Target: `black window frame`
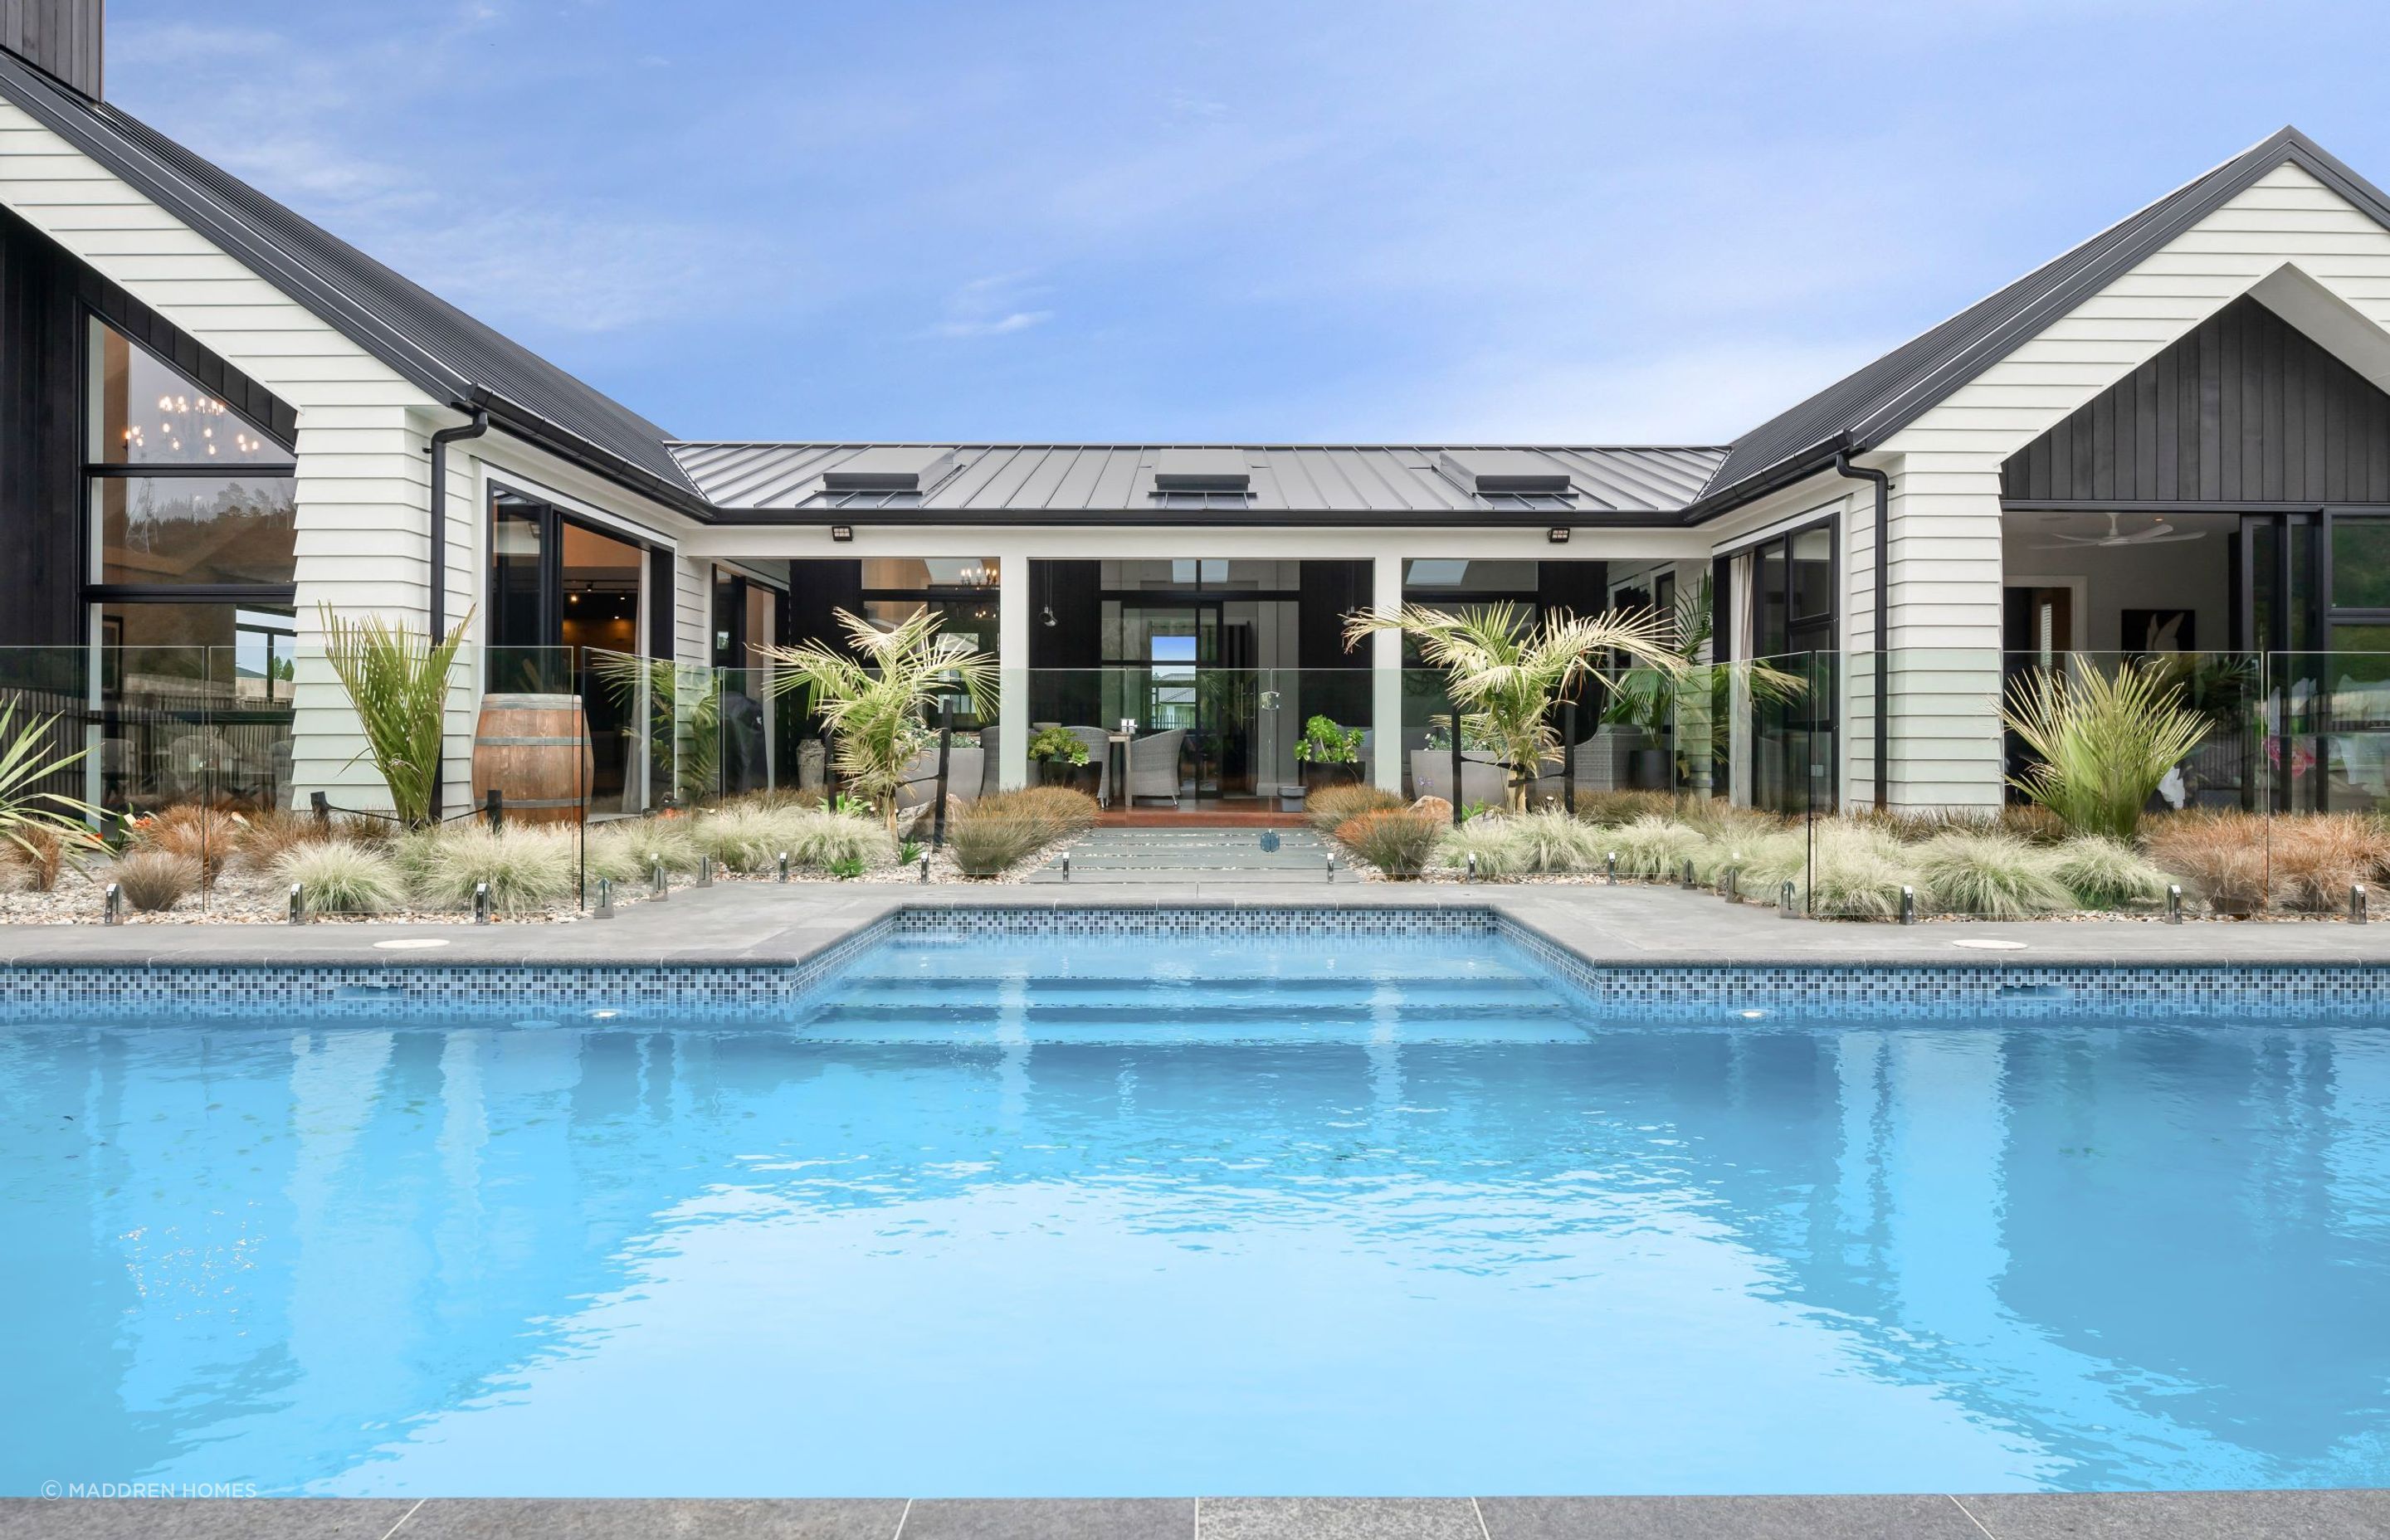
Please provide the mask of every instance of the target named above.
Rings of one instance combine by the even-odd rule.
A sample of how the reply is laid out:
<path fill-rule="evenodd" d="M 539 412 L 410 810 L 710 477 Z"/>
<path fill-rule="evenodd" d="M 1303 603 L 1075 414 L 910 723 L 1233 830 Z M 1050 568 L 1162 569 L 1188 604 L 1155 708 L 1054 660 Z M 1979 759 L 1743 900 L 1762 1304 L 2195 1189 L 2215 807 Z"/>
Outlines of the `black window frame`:
<path fill-rule="evenodd" d="M 481 607 L 482 665 L 481 673 L 484 691 L 497 689 L 492 672 L 507 651 L 563 650 L 562 625 L 564 616 L 562 529 L 567 522 L 639 550 L 640 595 L 645 629 L 634 628 L 646 650 L 640 656 L 669 660 L 671 652 L 655 650 L 660 630 L 656 610 L 670 608 L 659 587 L 660 554 L 669 557 L 672 548 L 638 533 L 602 521 L 559 503 L 553 494 L 497 475 L 485 481 L 482 512 L 484 602 Z M 511 498 L 539 510 L 539 553 L 535 623 L 542 640 L 530 646 L 494 640 L 490 633 L 497 615 L 493 597 L 496 586 L 498 509 L 504 498 Z"/>

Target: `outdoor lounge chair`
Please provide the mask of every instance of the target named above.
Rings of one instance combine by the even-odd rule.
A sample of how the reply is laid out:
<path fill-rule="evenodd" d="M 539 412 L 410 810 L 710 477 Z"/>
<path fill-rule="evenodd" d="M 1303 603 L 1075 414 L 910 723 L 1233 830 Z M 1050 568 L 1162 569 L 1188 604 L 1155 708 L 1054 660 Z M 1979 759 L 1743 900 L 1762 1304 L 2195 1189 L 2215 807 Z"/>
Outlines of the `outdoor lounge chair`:
<path fill-rule="evenodd" d="M 1097 770 L 1097 789 L 1095 794 L 1099 805 L 1108 805 L 1110 794 L 1111 745 L 1109 734 L 1103 728 L 1092 726 L 1072 726 L 1064 729 L 1086 746 L 1089 755 L 1089 764 Z"/>
<path fill-rule="evenodd" d="M 1131 807 L 1137 797 L 1168 797 L 1176 808 L 1181 795 L 1179 759 L 1187 730 L 1181 728 L 1157 733 L 1133 740 L 1128 744 L 1127 795 Z"/>

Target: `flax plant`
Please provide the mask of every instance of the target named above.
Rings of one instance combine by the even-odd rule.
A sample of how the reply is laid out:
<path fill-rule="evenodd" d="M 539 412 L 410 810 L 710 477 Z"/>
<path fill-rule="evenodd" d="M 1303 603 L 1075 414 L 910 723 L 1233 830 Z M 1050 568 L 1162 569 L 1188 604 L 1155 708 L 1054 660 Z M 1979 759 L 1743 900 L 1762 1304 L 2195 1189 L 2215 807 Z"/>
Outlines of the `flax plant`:
<path fill-rule="evenodd" d="M 339 677 L 360 721 L 367 744 L 355 758 L 370 758 L 389 790 L 393 811 L 405 828 L 430 827 L 444 730 L 444 713 L 452 667 L 470 623 L 470 612 L 439 640 L 408 632 L 377 615 L 347 620 L 326 604 L 318 606 L 328 661 Z"/>
<path fill-rule="evenodd" d="M 1483 741 L 1494 750 L 1510 770 L 1509 804 L 1523 812 L 1537 771 L 1559 753 L 1561 737 L 1550 722 L 1554 702 L 1584 683 L 1613 653 L 1624 653 L 1640 666 L 1673 678 L 1684 671 L 1666 619 L 1647 612 L 1581 618 L 1555 610 L 1536 624 L 1522 606 L 1506 602 L 1451 612 L 1420 605 L 1348 614 L 1344 620 L 1347 648 L 1378 631 L 1398 631 L 1414 638 L 1424 661 L 1446 672 L 1447 691 L 1460 711 L 1464 741 Z"/>
<path fill-rule="evenodd" d="M 958 689 L 980 706 L 992 695 L 996 661 L 957 636 L 940 635 L 941 617 L 925 610 L 885 630 L 842 609 L 833 613 L 846 631 L 852 654 L 816 640 L 799 647 L 757 647 L 754 651 L 782 667 L 770 683 L 774 694 L 797 692 L 822 721 L 832 741 L 835 765 L 854 794 L 876 805 L 892 835 L 897 826 L 897 796 L 910 761 L 935 738 L 926 720 L 938 697 Z"/>
<path fill-rule="evenodd" d="M 2166 775 L 2198 745 L 2207 732 L 2206 723 L 2181 704 L 2182 689 L 2138 662 L 2127 661 L 2109 676 L 2095 673 L 2077 677 L 2057 669 L 2037 670 L 2011 682 L 2003 724 L 2022 739 L 2037 762 L 2010 783 L 2059 817 L 2075 834 L 2100 835 L 2128 843 L 2134 837 L 2144 807 Z"/>
<path fill-rule="evenodd" d="M 50 743 L 58 716 L 31 718 L 19 725 L 17 720 L 18 702 L 0 707 L 0 834 L 39 869 L 55 869 L 58 846 L 72 847 L 90 842 L 89 822 L 97 820 L 101 811 L 86 802 L 58 791 L 40 789 L 41 783 L 74 766 L 87 756 L 87 750 L 54 757 Z"/>

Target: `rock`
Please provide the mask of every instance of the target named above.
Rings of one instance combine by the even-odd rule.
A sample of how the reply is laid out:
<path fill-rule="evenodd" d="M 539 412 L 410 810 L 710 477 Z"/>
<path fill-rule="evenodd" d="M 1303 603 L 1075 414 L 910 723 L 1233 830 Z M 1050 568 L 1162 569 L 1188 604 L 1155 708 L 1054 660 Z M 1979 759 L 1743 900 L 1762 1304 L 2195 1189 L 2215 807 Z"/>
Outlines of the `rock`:
<path fill-rule="evenodd" d="M 1452 805 L 1447 800 L 1437 796 L 1428 795 L 1417 799 L 1411 806 L 1411 811 L 1432 815 L 1447 822 L 1452 818 Z"/>

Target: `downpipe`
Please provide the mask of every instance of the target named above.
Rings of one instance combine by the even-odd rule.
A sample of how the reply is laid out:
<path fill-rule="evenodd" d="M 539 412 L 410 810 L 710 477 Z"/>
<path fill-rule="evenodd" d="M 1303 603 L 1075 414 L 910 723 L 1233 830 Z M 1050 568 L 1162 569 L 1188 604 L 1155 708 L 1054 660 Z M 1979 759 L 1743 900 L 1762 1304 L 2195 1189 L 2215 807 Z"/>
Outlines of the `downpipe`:
<path fill-rule="evenodd" d="M 1889 606 L 1888 573 L 1889 549 L 1888 507 L 1890 479 L 1886 471 L 1853 465 L 1847 447 L 1835 451 L 1832 468 L 1843 478 L 1870 481 L 1874 489 L 1873 637 L 1876 655 L 1874 675 L 1873 770 L 1874 807 L 1878 812 L 1887 810 L 1889 758 Z"/>
<path fill-rule="evenodd" d="M 435 430 L 430 437 L 429 553 L 430 566 L 429 602 L 429 635 L 434 646 L 445 633 L 447 518 L 447 453 L 449 444 L 478 438 L 487 433 L 490 423 L 487 406 L 457 404 L 457 409 L 470 411 L 470 421 L 463 426 Z M 430 814 L 436 820 L 442 813 L 443 765 L 435 759 L 430 778 Z"/>

